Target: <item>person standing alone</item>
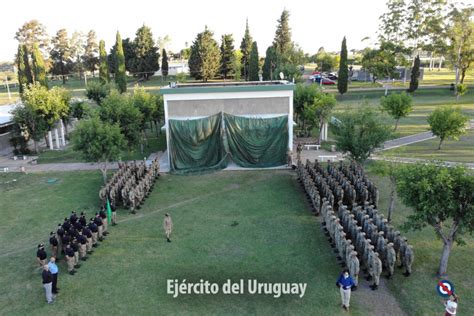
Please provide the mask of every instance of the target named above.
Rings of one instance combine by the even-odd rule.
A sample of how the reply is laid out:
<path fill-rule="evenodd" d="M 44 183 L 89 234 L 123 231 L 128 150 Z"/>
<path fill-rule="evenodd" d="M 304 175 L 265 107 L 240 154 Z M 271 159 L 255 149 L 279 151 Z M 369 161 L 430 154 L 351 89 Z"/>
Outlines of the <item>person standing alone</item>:
<path fill-rule="evenodd" d="M 169 242 L 171 242 L 170 237 L 172 231 L 173 225 L 171 217 L 168 213 L 165 214 L 164 223 L 164 228 L 168 243 Z"/>
<path fill-rule="evenodd" d="M 340 288 L 340 292 L 342 301 L 342 306 L 344 310 L 348 311 L 349 309 L 350 302 L 351 290 L 354 285 L 354 282 L 352 278 L 349 273 L 349 269 L 344 269 L 342 273 L 339 277 L 336 283 L 336 285 Z"/>
<path fill-rule="evenodd" d="M 53 303 L 53 299 L 52 288 L 53 277 L 50 271 L 49 272 L 49 268 L 48 264 L 43 266 L 42 279 L 43 287 L 45 291 L 46 299 L 48 304 L 52 304 Z"/>

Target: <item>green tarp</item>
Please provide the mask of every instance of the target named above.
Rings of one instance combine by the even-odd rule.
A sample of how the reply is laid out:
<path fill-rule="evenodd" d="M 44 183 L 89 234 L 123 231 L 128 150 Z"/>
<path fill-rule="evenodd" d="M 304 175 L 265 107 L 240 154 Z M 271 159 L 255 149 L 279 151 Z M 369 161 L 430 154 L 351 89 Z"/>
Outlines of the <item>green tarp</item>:
<path fill-rule="evenodd" d="M 286 164 L 286 155 L 288 143 L 288 117 L 284 116 L 272 118 L 253 118 L 237 116 L 220 113 L 206 118 L 187 120 L 169 120 L 170 154 L 170 168 L 172 173 L 182 174 L 189 173 L 197 173 L 222 169 L 226 166 L 229 155 L 235 163 L 242 167 L 255 168 L 280 166 Z"/>
<path fill-rule="evenodd" d="M 233 161 L 240 166 L 249 168 L 270 167 L 284 165 L 286 162 L 286 156 L 288 145 L 288 117 L 284 116 L 272 118 L 253 118 L 230 115 L 231 114 L 224 114 L 226 138 L 228 146 L 228 150 Z"/>
<path fill-rule="evenodd" d="M 225 168 L 227 163 L 222 134 L 222 114 L 220 113 L 206 118 L 189 120 L 169 120 L 170 154 L 170 168 L 172 173 L 194 173 Z"/>

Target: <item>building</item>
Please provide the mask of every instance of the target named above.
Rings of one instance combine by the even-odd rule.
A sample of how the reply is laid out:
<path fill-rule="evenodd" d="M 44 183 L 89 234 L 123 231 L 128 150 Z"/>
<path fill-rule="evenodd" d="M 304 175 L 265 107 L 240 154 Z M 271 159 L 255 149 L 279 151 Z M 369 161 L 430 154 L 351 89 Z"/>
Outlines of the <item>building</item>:
<path fill-rule="evenodd" d="M 295 85 L 286 81 L 273 81 L 271 82 L 243 82 L 192 84 L 173 84 L 160 90 L 164 100 L 165 124 L 167 143 L 166 159 L 171 172 L 183 173 L 222 169 L 231 164 L 246 168 L 264 168 L 285 165 L 288 150 L 292 150 L 293 128 L 293 92 Z"/>

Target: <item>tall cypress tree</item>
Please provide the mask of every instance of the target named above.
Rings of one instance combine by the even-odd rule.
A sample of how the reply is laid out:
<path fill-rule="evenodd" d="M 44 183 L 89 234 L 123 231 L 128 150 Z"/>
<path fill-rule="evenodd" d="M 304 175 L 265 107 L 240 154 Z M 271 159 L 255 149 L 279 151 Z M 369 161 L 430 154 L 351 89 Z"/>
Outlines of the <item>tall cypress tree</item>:
<path fill-rule="evenodd" d="M 28 49 L 26 45 L 23 45 L 24 54 L 23 54 L 25 74 L 27 79 L 28 84 L 34 83 L 32 70 L 29 61 L 29 53 Z"/>
<path fill-rule="evenodd" d="M 213 38 L 213 32 L 209 30 L 206 25 L 204 32 L 199 33 L 196 38 L 191 47 L 191 53 L 188 62 L 191 76 L 197 79 L 201 79 L 204 81 L 214 78 L 218 73 L 220 65 L 220 53 L 218 44 Z"/>
<path fill-rule="evenodd" d="M 166 78 L 168 75 L 169 67 L 168 63 L 168 59 L 167 54 L 165 49 L 163 47 L 162 54 L 162 64 L 161 68 L 162 76 Z"/>
<path fill-rule="evenodd" d="M 249 68 L 250 54 L 252 47 L 253 40 L 250 34 L 248 23 L 248 18 L 246 21 L 246 28 L 245 33 L 240 46 L 240 49 L 242 53 L 242 57 L 241 61 L 242 65 L 242 76 L 245 80 L 249 80 L 249 74 L 248 76 Z"/>
<path fill-rule="evenodd" d="M 279 20 L 277 21 L 278 23 L 273 44 L 275 48 L 277 54 L 283 58 L 283 62 L 288 62 L 288 55 L 292 47 L 291 32 L 289 25 L 289 12 L 285 9 L 282 13 Z"/>
<path fill-rule="evenodd" d="M 252 81 L 259 81 L 259 60 L 257 43 L 255 40 L 252 45 L 251 54 L 250 52 L 249 69 L 249 80 Z"/>
<path fill-rule="evenodd" d="M 277 57 L 274 46 L 269 46 L 266 51 L 266 55 L 263 66 L 262 70 L 262 74 L 263 80 L 271 80 L 275 77 L 275 73 L 274 73 L 277 63 Z"/>
<path fill-rule="evenodd" d="M 101 40 L 99 44 L 99 78 L 102 84 L 107 84 L 110 80 L 107 53 L 105 49 L 105 44 L 104 40 Z"/>
<path fill-rule="evenodd" d="M 144 25 L 138 29 L 136 33 L 136 36 L 133 42 L 133 71 L 139 74 L 137 75 L 147 80 L 157 71 L 160 69 L 159 64 L 159 59 L 160 55 L 158 49 L 155 45 L 152 34 L 151 30 L 148 26 Z M 124 46 L 125 40 L 120 43 L 122 47 L 122 53 L 124 51 L 125 45 Z M 124 53 L 123 54 L 124 65 L 124 69 L 126 68 L 125 55 Z"/>
<path fill-rule="evenodd" d="M 125 58 L 123 49 L 123 45 L 120 34 L 117 30 L 116 39 L 116 54 L 115 58 L 116 62 L 116 66 L 115 81 L 118 87 L 118 90 L 122 93 L 126 92 L 127 86 L 125 70 Z"/>
<path fill-rule="evenodd" d="M 222 36 L 222 41 L 220 49 L 221 53 L 221 57 L 220 74 L 224 77 L 222 78 L 227 79 L 227 76 L 230 75 L 233 69 L 234 61 L 234 46 L 233 41 L 232 34 L 225 34 L 223 35 Z"/>
<path fill-rule="evenodd" d="M 18 74 L 19 90 L 20 94 L 23 93 L 23 92 L 25 88 L 28 84 L 28 79 L 26 75 L 25 68 L 25 57 L 24 59 L 25 51 L 25 46 L 21 44 L 19 45 L 18 46 L 18 50 L 16 63 L 17 63 Z"/>
<path fill-rule="evenodd" d="M 45 87 L 48 88 L 48 85 L 46 75 L 44 60 L 40 50 L 39 47 L 38 43 L 34 43 L 33 46 L 32 59 L 34 78 L 35 81 L 41 83 L 39 84 Z"/>
<path fill-rule="evenodd" d="M 419 82 L 418 79 L 420 75 L 420 60 L 419 55 L 417 55 L 414 61 L 414 64 L 411 72 L 411 76 L 410 85 L 408 91 L 408 92 L 412 93 L 416 91 L 418 87 Z"/>
<path fill-rule="evenodd" d="M 348 88 L 348 69 L 347 52 L 346 39 L 344 36 L 341 47 L 340 60 L 339 68 L 337 85 L 339 93 L 342 95 L 347 92 Z"/>

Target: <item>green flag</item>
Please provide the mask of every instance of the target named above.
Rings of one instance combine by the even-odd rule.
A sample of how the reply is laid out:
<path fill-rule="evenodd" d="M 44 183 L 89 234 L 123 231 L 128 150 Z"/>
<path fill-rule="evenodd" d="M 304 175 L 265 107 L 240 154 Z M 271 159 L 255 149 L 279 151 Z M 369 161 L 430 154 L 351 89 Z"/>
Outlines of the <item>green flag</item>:
<path fill-rule="evenodd" d="M 112 212 L 110 204 L 109 199 L 107 199 L 107 220 L 109 225 L 111 222 Z"/>

